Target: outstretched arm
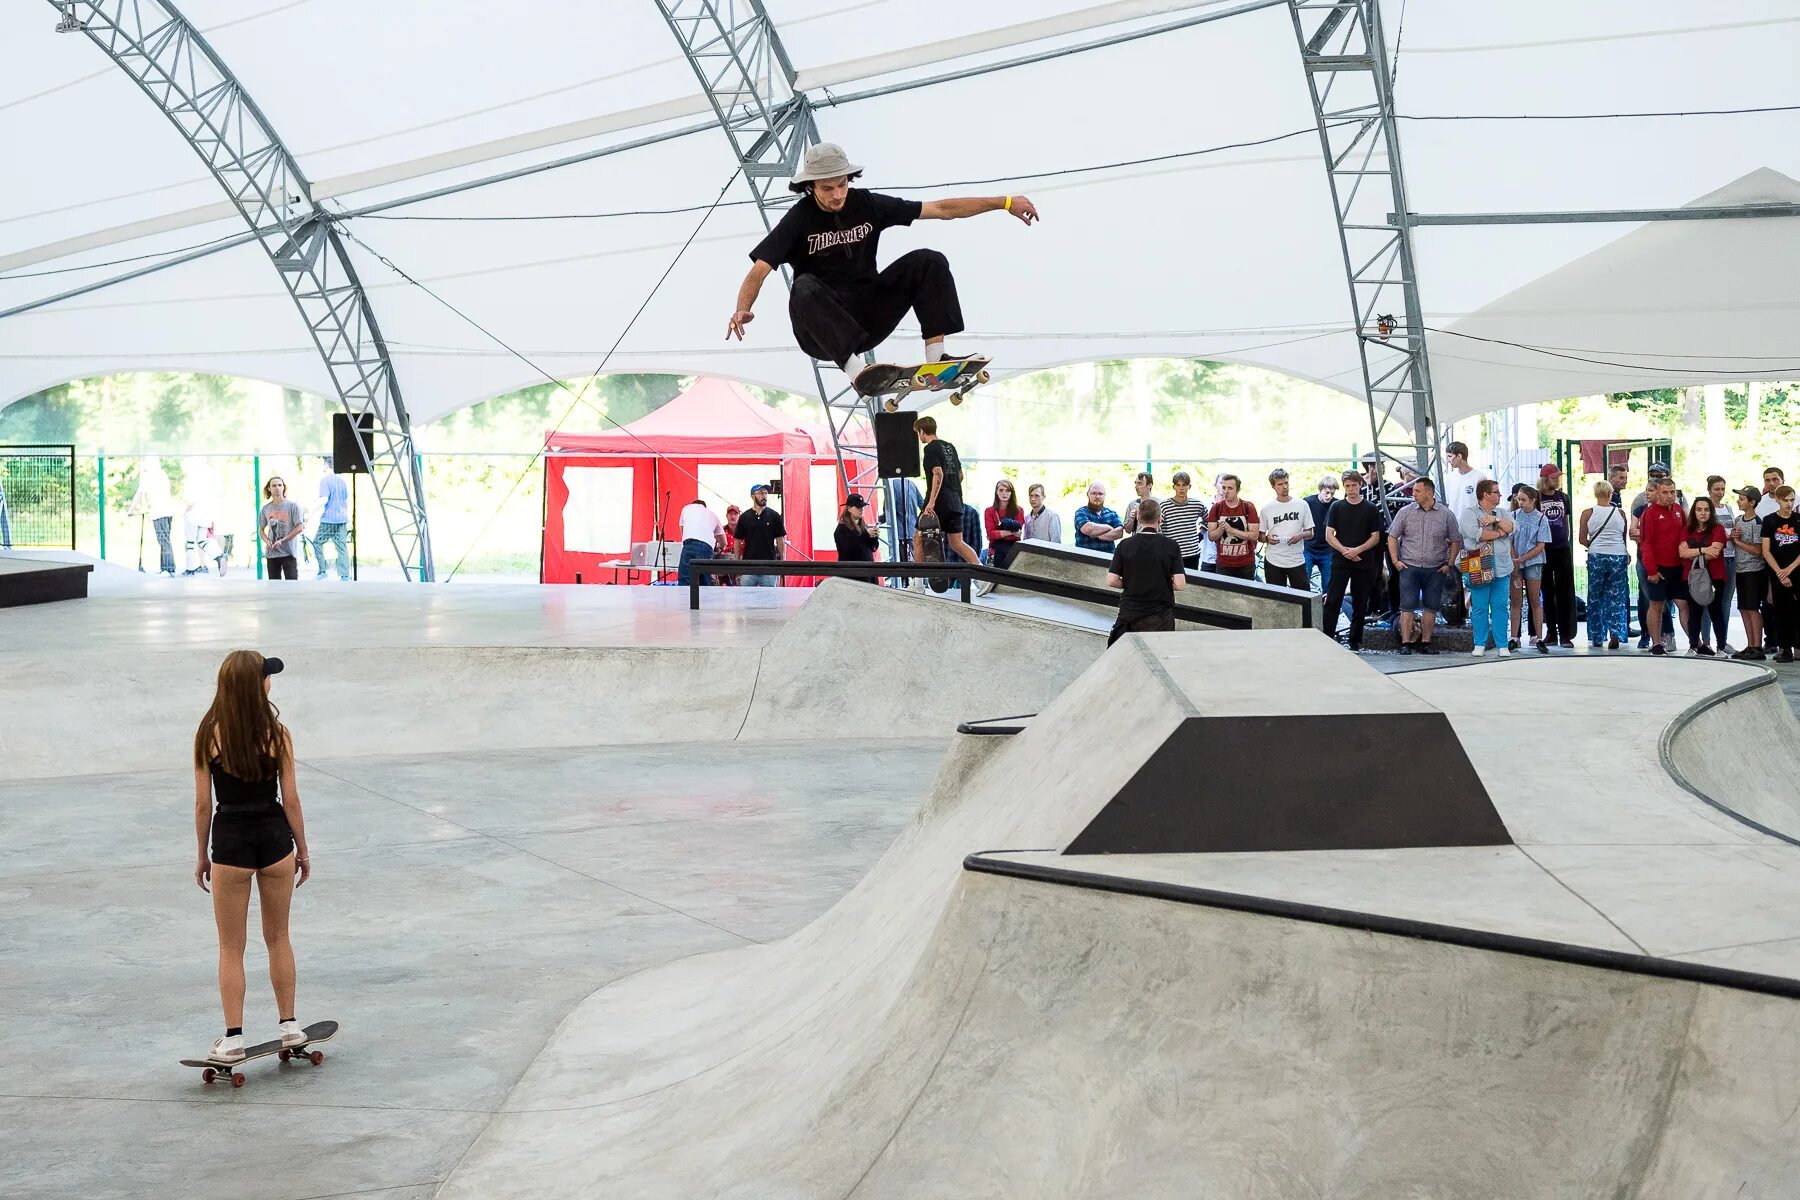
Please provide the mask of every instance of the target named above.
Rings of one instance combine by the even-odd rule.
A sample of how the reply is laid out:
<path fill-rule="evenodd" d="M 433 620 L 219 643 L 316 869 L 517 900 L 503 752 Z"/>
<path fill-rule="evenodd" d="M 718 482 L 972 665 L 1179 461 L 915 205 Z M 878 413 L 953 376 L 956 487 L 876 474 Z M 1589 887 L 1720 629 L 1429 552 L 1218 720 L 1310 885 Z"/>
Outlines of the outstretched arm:
<path fill-rule="evenodd" d="M 754 318 L 753 307 L 765 280 L 773 270 L 772 264 L 756 259 L 741 285 L 736 300 L 735 309 L 728 323 L 727 341 L 733 337 L 742 340 L 745 326 Z"/>
<path fill-rule="evenodd" d="M 993 211 L 1007 211 L 1028 225 L 1038 220 L 1039 215 L 1033 204 L 1025 196 L 966 197 L 924 202 L 920 214 L 921 219 L 949 220 L 970 217 Z"/>

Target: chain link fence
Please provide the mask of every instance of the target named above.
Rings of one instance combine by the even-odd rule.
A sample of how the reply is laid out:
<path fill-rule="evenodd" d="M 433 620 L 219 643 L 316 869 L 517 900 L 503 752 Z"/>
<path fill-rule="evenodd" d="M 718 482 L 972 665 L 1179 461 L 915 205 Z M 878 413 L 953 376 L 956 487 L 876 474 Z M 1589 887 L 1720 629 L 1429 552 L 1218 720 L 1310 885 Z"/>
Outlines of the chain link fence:
<path fill-rule="evenodd" d="M 76 458 L 74 445 L 36 444 L 0 445 L 0 548 L 70 549 L 76 549 Z"/>

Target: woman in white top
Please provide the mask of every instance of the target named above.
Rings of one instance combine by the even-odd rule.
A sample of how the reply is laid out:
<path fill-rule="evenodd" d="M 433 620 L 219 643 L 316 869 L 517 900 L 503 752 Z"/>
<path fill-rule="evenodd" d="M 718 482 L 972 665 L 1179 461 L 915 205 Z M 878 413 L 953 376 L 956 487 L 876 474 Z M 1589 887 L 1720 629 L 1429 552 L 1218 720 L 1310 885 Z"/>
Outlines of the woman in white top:
<path fill-rule="evenodd" d="M 1624 511 L 1615 504 L 1612 486 L 1605 480 L 1594 485 L 1595 506 L 1584 510 L 1579 520 L 1579 540 L 1587 550 L 1587 628 L 1591 647 L 1600 648 L 1604 637 L 1608 650 L 1619 650 L 1621 639 L 1628 636 L 1630 556 L 1626 539 L 1628 521 Z"/>

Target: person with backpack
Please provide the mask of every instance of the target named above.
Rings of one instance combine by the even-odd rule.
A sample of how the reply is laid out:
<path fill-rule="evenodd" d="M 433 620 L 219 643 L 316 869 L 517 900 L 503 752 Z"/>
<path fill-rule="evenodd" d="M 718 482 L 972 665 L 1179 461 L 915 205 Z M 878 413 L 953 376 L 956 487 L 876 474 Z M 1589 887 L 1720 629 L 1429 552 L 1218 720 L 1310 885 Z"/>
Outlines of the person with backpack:
<path fill-rule="evenodd" d="M 1626 538 L 1628 522 L 1612 484 L 1599 480 L 1594 487 L 1595 505 L 1583 511 L 1579 521 L 1579 540 L 1587 552 L 1587 629 L 1591 648 L 1599 649 L 1604 641 L 1608 650 L 1617 650 L 1630 635 L 1630 555 Z"/>

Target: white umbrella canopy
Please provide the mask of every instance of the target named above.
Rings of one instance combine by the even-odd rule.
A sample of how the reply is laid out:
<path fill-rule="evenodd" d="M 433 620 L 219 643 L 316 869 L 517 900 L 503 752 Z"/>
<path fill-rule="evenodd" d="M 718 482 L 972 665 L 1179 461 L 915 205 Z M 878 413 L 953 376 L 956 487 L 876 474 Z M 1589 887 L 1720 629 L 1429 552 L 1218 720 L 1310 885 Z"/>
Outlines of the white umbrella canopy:
<path fill-rule="evenodd" d="M 734 169 L 730 151 L 655 5 L 551 0 L 522 12 L 461 0 L 363 5 L 344 0 L 191 1 L 182 7 L 244 84 L 331 207 L 354 210 L 695 126 L 700 132 L 395 208 L 345 224 L 415 420 L 426 420 L 517 386 L 604 369 L 707 373 L 810 392 L 813 372 L 786 329 L 782 288 L 771 282 L 746 344 L 724 343 L 724 319 L 761 225 L 741 183 L 700 223 Z M 870 167 L 865 184 L 918 196 L 1022 192 L 1038 200 L 1046 220 L 1030 230 L 999 215 L 888 232 L 883 259 L 920 244 L 943 248 L 958 271 L 974 347 L 1007 373 L 1109 356 L 1190 355 L 1251 363 L 1361 394 L 1343 268 L 1289 14 L 1284 5 L 1004 71 L 833 106 L 844 95 L 1234 7 L 1167 0 L 969 4 L 960 0 L 772 0 L 768 6 L 828 136 Z M 1386 9 L 1412 209 L 1427 212 L 1668 206 L 1741 177 L 1800 175 L 1793 112 L 1596 121 L 1419 119 L 1775 107 L 1800 46 L 1800 18 L 1777 0 L 1723 0 L 1702 10 L 1664 0 L 1482 6 L 1418 0 Z M 0 12 L 0 135 L 14 171 L 0 199 L 0 313 L 240 232 L 216 185 L 156 108 L 85 37 L 53 34 L 54 7 L 21 2 Z M 1505 328 L 1527 345 L 1577 344 L 1571 322 L 1599 349 L 1657 348 L 1738 380 L 1763 344 L 1755 316 L 1791 304 L 1790 218 L 1646 227 L 1630 276 L 1636 305 L 1581 263 L 1630 229 L 1609 225 L 1420 229 L 1421 292 L 1433 328 Z M 0 404 L 64 378 L 134 366 L 227 371 L 324 391 L 305 328 L 260 249 L 252 244 L 0 319 Z M 1665 371 L 1591 375 L 1434 333 L 1431 354 L 1444 420 L 1500 404 L 1669 380 Z M 1477 325 L 1542 278 L 1562 316 L 1538 324 Z M 1755 286 L 1713 292 L 1684 275 L 1709 252 L 1698 237 L 1756 276 Z M 573 220 L 419 220 L 640 212 L 691 211 Z M 916 345 L 904 328 L 884 351 L 905 358 Z M 367 245 L 437 295 L 400 278 Z"/>

